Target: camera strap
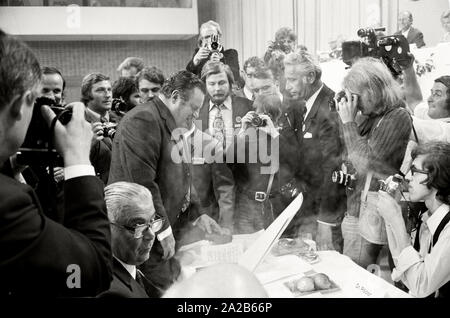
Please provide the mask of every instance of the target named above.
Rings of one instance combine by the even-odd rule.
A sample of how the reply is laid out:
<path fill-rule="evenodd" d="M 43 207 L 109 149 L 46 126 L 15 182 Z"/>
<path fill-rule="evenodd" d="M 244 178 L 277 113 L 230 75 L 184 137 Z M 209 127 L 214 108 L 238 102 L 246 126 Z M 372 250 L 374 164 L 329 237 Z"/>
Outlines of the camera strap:
<path fill-rule="evenodd" d="M 367 175 L 366 174 L 366 179 L 365 183 L 361 197 L 361 202 L 365 202 L 367 199 L 368 194 L 370 187 L 371 182 L 373 177 L 373 171 L 369 171 Z"/>

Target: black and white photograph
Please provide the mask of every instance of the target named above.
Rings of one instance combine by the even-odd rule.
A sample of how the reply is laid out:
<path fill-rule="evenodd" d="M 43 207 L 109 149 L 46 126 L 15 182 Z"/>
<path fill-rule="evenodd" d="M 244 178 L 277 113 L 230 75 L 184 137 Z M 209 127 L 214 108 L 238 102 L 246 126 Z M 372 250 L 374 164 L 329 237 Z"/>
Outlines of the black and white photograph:
<path fill-rule="evenodd" d="M 430 299 L 450 297 L 450 0 L 0 0 L 0 299 L 95 299 L 151 298 L 145 302 L 169 306 L 165 313 L 194 313 L 205 316 L 222 313 L 278 313 L 282 298 L 295 309 L 296 302 L 312 301 L 319 306 L 332 299 Z"/>

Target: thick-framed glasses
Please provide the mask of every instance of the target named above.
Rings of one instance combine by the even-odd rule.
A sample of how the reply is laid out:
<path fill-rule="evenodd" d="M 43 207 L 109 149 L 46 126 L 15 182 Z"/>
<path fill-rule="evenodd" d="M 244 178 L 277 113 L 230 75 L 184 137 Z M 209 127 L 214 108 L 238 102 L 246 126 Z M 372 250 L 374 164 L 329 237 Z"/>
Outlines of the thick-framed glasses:
<path fill-rule="evenodd" d="M 410 172 L 411 170 L 411 174 L 413 177 L 415 173 L 425 174 L 428 175 L 429 173 L 428 171 L 422 170 L 419 169 L 414 166 L 411 166 Z"/>
<path fill-rule="evenodd" d="M 158 232 L 162 227 L 163 223 L 163 218 L 159 218 L 145 224 L 138 224 L 134 226 L 129 226 L 118 224 L 113 222 L 109 222 L 112 224 L 116 226 L 124 229 L 132 233 L 133 233 L 135 239 L 139 239 L 139 238 L 143 237 L 145 230 L 146 232 L 149 228 L 154 233 Z"/>

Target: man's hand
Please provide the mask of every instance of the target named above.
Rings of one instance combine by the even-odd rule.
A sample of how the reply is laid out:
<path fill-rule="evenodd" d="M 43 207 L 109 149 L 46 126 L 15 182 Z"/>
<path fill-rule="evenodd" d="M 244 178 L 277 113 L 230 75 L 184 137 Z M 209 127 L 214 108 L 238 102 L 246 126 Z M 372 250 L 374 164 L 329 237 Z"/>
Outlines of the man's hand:
<path fill-rule="evenodd" d="M 358 103 L 359 96 L 355 94 L 351 94 L 348 90 L 345 91 L 346 95 L 346 98 L 341 98 L 341 100 L 335 100 L 337 105 L 336 109 L 338 113 L 343 124 L 345 124 L 349 122 L 354 122 L 358 111 L 357 107 Z"/>
<path fill-rule="evenodd" d="M 200 229 L 209 234 L 216 233 L 222 234 L 222 229 L 217 223 L 217 222 L 207 215 L 205 214 L 204 214 L 200 216 L 194 221 L 194 225 L 199 227 Z"/>
<path fill-rule="evenodd" d="M 401 208 L 394 198 L 393 198 L 387 193 L 383 191 L 379 191 L 378 194 L 377 210 L 386 222 L 387 223 L 392 224 L 400 219 L 403 221 L 402 213 Z"/>
<path fill-rule="evenodd" d="M 103 133 L 103 124 L 100 122 L 95 122 L 91 124 L 93 125 L 92 126 L 93 136 L 94 141 L 97 140 L 101 140 L 104 138 Z"/>
<path fill-rule="evenodd" d="M 194 65 L 197 66 L 204 60 L 208 58 L 210 53 L 209 49 L 205 46 L 203 48 L 202 46 L 194 57 L 193 60 Z"/>
<path fill-rule="evenodd" d="M 169 259 L 174 256 L 175 252 L 175 240 L 173 234 L 170 234 L 170 235 L 163 239 L 160 243 L 163 249 L 163 257 L 161 257 L 165 260 Z"/>
<path fill-rule="evenodd" d="M 277 129 L 276 129 L 272 120 L 269 115 L 263 114 L 259 114 L 259 117 L 267 124 L 263 127 L 258 128 L 262 131 L 266 132 L 265 133 L 273 138 L 277 138 L 279 135 L 279 133 Z"/>
<path fill-rule="evenodd" d="M 220 62 L 220 61 L 222 57 L 220 53 L 216 52 L 212 53 L 211 56 L 210 61 L 215 62 Z"/>
<path fill-rule="evenodd" d="M 55 127 L 55 145 L 58 152 L 63 156 L 64 160 L 65 166 L 80 165 L 90 165 L 89 156 L 92 138 L 93 135 L 90 123 L 85 120 L 85 106 L 80 102 L 75 102 L 68 105 L 68 107 L 72 107 L 72 117 L 69 123 L 65 126 L 61 124 L 61 122 L 57 121 Z M 49 106 L 42 106 L 41 111 L 42 115 L 49 125 L 56 115 Z"/>

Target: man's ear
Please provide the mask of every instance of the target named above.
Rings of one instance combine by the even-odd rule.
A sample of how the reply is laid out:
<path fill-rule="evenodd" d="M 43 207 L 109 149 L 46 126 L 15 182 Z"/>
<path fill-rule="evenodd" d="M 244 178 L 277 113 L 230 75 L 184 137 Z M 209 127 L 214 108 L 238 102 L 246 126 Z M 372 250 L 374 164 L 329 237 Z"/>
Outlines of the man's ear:
<path fill-rule="evenodd" d="M 14 120 L 21 120 L 23 112 L 23 107 L 29 107 L 34 101 L 34 97 L 30 90 L 26 92 L 22 96 L 20 95 L 15 95 L 10 102 L 8 108 L 9 108 L 9 112 L 11 116 Z"/>
<path fill-rule="evenodd" d="M 174 90 L 172 93 L 170 98 L 172 103 L 175 103 L 180 97 L 180 92 L 178 90 Z"/>
<path fill-rule="evenodd" d="M 308 74 L 303 77 L 303 82 L 306 84 L 313 84 L 315 80 L 316 74 L 313 72 L 309 72 Z"/>

